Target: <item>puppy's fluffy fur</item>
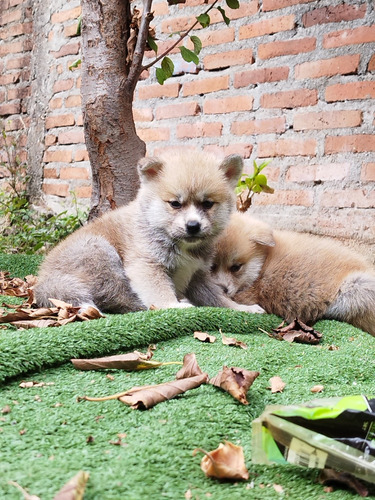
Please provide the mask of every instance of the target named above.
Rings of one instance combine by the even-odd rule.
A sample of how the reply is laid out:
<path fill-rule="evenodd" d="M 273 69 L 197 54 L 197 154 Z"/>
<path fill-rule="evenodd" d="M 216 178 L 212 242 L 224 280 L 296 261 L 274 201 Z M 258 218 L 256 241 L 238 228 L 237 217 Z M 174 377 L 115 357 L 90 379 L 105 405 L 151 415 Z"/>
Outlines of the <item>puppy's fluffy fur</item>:
<path fill-rule="evenodd" d="M 313 324 L 320 318 L 334 319 L 350 323 L 375 336 L 375 271 L 365 259 L 354 251 L 331 239 L 294 232 L 274 230 L 267 224 L 246 214 L 234 213 L 231 217 L 230 223 L 217 241 L 217 252 L 212 270 L 214 279 L 231 298 L 244 304 L 257 303 L 268 312 L 278 315 L 290 322 L 297 317 L 305 323 Z"/>
<path fill-rule="evenodd" d="M 190 152 L 181 152 L 169 157 L 143 159 L 138 166 L 141 186 L 135 200 L 128 205 L 108 213 L 72 234 L 49 253 L 41 267 L 35 291 L 38 306 L 49 306 L 49 298 L 57 298 L 81 307 L 94 306 L 103 311 L 122 313 L 148 308 L 186 307 L 196 305 L 220 306 L 251 311 L 255 308 L 242 307 L 225 296 L 220 288 L 213 283 L 209 273 L 215 240 L 228 222 L 230 213 L 235 206 L 234 188 L 242 169 L 242 158 L 236 155 L 229 156 L 219 163 L 216 158 L 198 151 Z M 181 302 L 181 298 L 187 298 L 189 302 Z"/>

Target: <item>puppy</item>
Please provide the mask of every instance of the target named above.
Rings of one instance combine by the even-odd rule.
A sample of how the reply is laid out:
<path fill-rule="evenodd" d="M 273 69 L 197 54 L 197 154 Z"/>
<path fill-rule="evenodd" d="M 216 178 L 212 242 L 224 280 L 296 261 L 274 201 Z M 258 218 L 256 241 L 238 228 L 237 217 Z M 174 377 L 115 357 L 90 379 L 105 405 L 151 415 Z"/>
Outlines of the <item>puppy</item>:
<path fill-rule="evenodd" d="M 279 315 L 289 322 L 296 318 L 308 324 L 313 324 L 320 318 L 334 319 L 349 323 L 375 336 L 375 271 L 363 257 L 339 243 L 330 239 L 294 232 L 274 230 L 267 224 L 245 214 L 233 213 L 230 222 L 217 241 L 216 248 L 216 255 L 212 269 L 213 278 L 229 297 L 244 304 L 257 303 L 269 313 Z"/>
<path fill-rule="evenodd" d="M 243 163 L 240 156 L 234 155 L 227 157 L 220 163 L 212 156 L 198 151 L 182 152 L 160 158 L 144 158 L 138 166 L 141 185 L 135 200 L 125 206 L 112 211 L 83 227 L 68 237 L 50 252 L 41 266 L 35 292 L 37 306 L 50 306 L 49 298 L 56 298 L 80 307 L 82 311 L 92 305 L 103 312 L 122 313 L 154 307 L 162 309 L 188 307 L 192 305 L 226 307 L 253 312 L 264 312 L 258 307 L 241 306 L 229 299 L 213 281 L 209 273 L 215 240 L 225 227 L 235 206 L 234 188 L 242 171 Z"/>

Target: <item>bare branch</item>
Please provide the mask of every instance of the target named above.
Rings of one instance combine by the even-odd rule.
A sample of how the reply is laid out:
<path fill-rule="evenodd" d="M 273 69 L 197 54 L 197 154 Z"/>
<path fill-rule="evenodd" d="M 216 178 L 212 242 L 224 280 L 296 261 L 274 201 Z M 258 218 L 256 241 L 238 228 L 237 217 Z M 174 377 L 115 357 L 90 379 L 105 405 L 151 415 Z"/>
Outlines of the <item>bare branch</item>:
<path fill-rule="evenodd" d="M 177 41 L 161 54 L 155 58 L 152 62 L 142 67 L 142 70 L 145 70 L 152 66 L 167 55 L 191 32 L 199 22 L 197 19 L 190 28 L 182 34 L 180 36 Z M 219 0 L 215 0 L 213 4 L 203 13 L 206 14 L 215 7 L 215 6 Z"/>

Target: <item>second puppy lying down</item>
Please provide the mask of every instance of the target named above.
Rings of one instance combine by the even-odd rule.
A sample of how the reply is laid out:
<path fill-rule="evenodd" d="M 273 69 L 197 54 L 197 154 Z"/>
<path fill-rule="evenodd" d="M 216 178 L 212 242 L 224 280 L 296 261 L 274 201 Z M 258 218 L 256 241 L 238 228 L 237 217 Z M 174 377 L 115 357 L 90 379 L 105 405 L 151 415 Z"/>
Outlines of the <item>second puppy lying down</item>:
<path fill-rule="evenodd" d="M 217 241 L 217 251 L 212 271 L 215 280 L 231 298 L 243 304 L 258 304 L 268 312 L 278 315 L 290 322 L 297 318 L 306 323 L 313 324 L 320 318 L 334 319 L 349 323 L 375 336 L 375 271 L 365 259 L 354 251 L 331 239 L 294 232 L 274 230 L 267 224 L 245 214 L 235 213 L 231 215 L 230 223 Z"/>

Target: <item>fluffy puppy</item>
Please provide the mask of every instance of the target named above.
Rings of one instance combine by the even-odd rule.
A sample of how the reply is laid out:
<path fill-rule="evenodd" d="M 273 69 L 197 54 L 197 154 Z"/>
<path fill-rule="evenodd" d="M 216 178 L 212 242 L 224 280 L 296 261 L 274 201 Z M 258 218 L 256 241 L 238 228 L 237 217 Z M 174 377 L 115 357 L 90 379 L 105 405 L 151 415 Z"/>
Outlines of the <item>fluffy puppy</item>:
<path fill-rule="evenodd" d="M 35 292 L 36 301 L 39 306 L 49 306 L 49 298 L 57 298 L 84 309 L 93 306 L 105 312 L 122 313 L 148 308 L 188 307 L 194 305 L 229 307 L 236 309 L 261 312 L 260 308 L 239 305 L 224 295 L 220 287 L 213 283 L 209 273 L 215 240 L 226 225 L 235 206 L 234 188 L 242 171 L 243 163 L 240 156 L 234 155 L 225 158 L 221 163 L 213 156 L 197 151 L 182 151 L 176 154 L 157 158 L 144 158 L 138 166 L 141 185 L 135 200 L 125 206 L 110 212 L 83 227 L 68 237 L 50 252 L 41 266 Z"/>
<path fill-rule="evenodd" d="M 244 304 L 258 303 L 266 312 L 278 315 L 290 322 L 296 317 L 307 324 L 313 324 L 320 318 L 334 319 L 349 323 L 375 336 L 375 271 L 364 257 L 333 240 L 311 235 L 286 231 L 274 230 L 267 224 L 245 214 L 233 213 L 229 224 L 216 242 L 216 255 L 212 269 L 213 278 L 229 297 Z"/>

